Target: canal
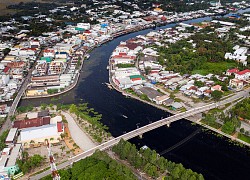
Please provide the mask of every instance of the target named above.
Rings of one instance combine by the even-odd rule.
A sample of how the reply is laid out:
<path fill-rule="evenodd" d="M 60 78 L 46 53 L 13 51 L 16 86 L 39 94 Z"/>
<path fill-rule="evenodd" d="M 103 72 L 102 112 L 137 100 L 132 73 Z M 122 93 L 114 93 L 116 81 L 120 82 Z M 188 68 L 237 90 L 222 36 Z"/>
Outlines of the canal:
<path fill-rule="evenodd" d="M 108 72 L 106 68 L 108 64 L 108 60 L 112 52 L 121 41 L 125 41 L 138 35 L 143 35 L 153 30 L 149 29 L 129 34 L 119 37 L 91 51 L 89 60 L 85 61 L 77 87 L 67 93 L 54 98 L 48 98 L 29 100 L 22 100 L 19 105 L 31 105 L 38 106 L 42 103 L 50 104 L 63 103 L 63 104 L 88 102 L 90 106 L 103 115 L 102 122 L 109 127 L 109 130 L 113 136 L 117 136 L 134 129 L 138 126 L 142 126 L 165 117 L 169 116 L 169 113 L 163 111 L 139 101 L 125 97 L 120 93 L 114 90 L 109 90 L 105 83 L 108 82 Z M 172 124 L 170 128 L 162 127 L 144 134 L 142 139 L 135 138 L 130 141 L 139 147 L 146 145 L 161 154 L 168 159 L 177 162 L 181 163 L 186 167 L 203 174 L 205 178 L 213 180 L 220 179 L 230 180 L 233 179 L 249 179 L 250 154 L 249 149 L 239 147 L 228 142 L 226 138 L 222 138 L 212 134 L 211 131 L 201 132 L 191 137 L 184 143 L 169 152 L 165 153 L 167 150 L 200 128 L 199 126 L 193 125 L 189 122 L 185 120 L 181 120 Z M 195 22 L 199 22 L 212 19 L 209 17 L 186 21 L 188 23 Z M 159 28 L 163 28 L 162 29 L 175 26 L 177 24 L 170 24 Z"/>

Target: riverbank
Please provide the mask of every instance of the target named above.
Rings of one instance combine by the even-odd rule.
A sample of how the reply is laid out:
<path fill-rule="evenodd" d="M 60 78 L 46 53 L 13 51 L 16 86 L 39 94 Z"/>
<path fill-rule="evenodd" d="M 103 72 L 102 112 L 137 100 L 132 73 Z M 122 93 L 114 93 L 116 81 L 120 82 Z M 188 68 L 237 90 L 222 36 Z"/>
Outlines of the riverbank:
<path fill-rule="evenodd" d="M 76 122 L 72 115 L 67 112 L 61 111 L 61 113 L 66 119 L 68 123 L 68 127 L 71 134 L 71 136 L 75 143 L 84 151 L 86 151 L 92 148 L 93 148 L 98 145 L 98 143 L 93 141 L 93 139 L 86 133 L 82 130 Z"/>
<path fill-rule="evenodd" d="M 194 19 L 208 17 L 207 15 L 205 14 L 201 15 L 200 13 L 199 16 L 194 17 L 190 18 L 190 17 L 185 19 L 185 18 L 177 20 L 166 21 L 158 22 L 158 24 L 157 24 L 154 22 L 150 22 L 147 24 L 142 26 L 138 26 L 133 28 L 120 31 L 110 35 L 112 36 L 108 39 L 103 40 L 103 41 L 96 45 L 88 49 L 83 56 L 84 57 L 87 53 L 91 51 L 95 48 L 112 40 L 120 36 L 131 33 L 136 32 L 147 29 L 152 28 L 156 28 L 156 26 L 163 26 L 174 23 L 182 22 L 188 20 L 192 20 Z M 53 97 L 61 95 L 66 93 L 70 91 L 75 88 L 79 80 L 80 74 L 83 64 L 83 62 L 82 62 L 78 72 L 74 81 L 71 85 L 65 88 L 64 90 L 57 93 L 44 95 L 30 96 L 23 96 L 22 99 L 29 99 L 46 98 Z M 211 16 L 208 16 L 210 17 L 214 16 L 218 16 L 220 15 L 219 13 Z"/>

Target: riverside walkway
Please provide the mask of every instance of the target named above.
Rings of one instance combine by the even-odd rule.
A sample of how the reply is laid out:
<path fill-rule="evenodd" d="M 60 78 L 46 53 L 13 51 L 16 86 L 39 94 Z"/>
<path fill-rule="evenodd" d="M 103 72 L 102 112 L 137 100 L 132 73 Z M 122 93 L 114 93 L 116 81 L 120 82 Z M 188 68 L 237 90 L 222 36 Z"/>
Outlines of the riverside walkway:
<path fill-rule="evenodd" d="M 144 126 L 136 129 L 120 136 L 106 142 L 95 147 L 80 154 L 69 159 L 65 162 L 57 166 L 58 169 L 62 169 L 72 165 L 73 163 L 92 155 L 96 150 L 98 150 L 102 151 L 107 149 L 110 148 L 118 143 L 121 139 L 128 140 L 160 127 L 165 125 L 169 126 L 170 124 L 174 122 L 182 119 L 187 118 L 196 114 L 204 112 L 235 101 L 241 98 L 243 98 L 248 97 L 250 89 L 248 90 L 242 91 L 235 94 L 235 95 L 228 98 L 224 100 L 214 103 L 209 104 L 201 107 L 195 108 L 193 108 L 187 111 L 159 120 Z M 43 172 L 34 176 L 30 177 L 31 180 L 36 180 L 41 179 L 41 178 L 51 174 L 51 170 L 47 170 Z M 195 120 L 191 120 L 189 121 L 196 122 Z"/>

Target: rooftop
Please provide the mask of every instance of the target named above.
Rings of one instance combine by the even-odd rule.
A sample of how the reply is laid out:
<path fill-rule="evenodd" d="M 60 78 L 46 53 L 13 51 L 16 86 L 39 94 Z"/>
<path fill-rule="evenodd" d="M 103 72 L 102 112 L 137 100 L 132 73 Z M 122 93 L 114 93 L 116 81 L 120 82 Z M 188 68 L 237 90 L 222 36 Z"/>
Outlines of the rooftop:
<path fill-rule="evenodd" d="M 8 142 L 12 142 L 14 139 L 17 132 L 17 128 L 11 128 L 5 141 Z"/>

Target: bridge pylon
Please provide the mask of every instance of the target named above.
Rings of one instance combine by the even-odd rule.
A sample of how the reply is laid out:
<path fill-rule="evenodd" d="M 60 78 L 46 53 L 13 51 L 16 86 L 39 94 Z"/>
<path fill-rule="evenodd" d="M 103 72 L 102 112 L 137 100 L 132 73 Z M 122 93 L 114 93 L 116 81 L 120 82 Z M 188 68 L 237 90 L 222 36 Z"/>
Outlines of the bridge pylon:
<path fill-rule="evenodd" d="M 141 140 L 143 138 L 143 134 L 140 134 L 139 137 Z"/>
<path fill-rule="evenodd" d="M 171 122 L 170 124 L 170 122 L 165 125 L 168 127 L 170 127 Z"/>

